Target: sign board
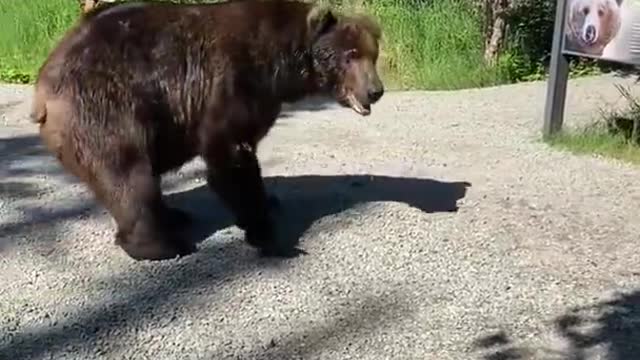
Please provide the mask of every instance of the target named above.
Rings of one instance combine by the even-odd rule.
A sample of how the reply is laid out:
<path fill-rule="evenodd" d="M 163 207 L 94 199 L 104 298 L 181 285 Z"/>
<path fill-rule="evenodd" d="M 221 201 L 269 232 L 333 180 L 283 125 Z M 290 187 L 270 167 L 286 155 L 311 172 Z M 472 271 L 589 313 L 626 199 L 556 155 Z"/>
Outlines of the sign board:
<path fill-rule="evenodd" d="M 543 137 L 547 138 L 561 130 L 563 121 L 567 84 L 569 73 L 569 64 L 567 56 L 578 56 L 633 65 L 640 65 L 640 0 L 557 0 L 556 13 L 546 101 L 544 111 Z"/>
<path fill-rule="evenodd" d="M 566 5 L 563 32 L 564 32 L 563 53 L 567 55 L 572 55 L 636 65 L 640 65 L 640 0 L 566 0 Z"/>

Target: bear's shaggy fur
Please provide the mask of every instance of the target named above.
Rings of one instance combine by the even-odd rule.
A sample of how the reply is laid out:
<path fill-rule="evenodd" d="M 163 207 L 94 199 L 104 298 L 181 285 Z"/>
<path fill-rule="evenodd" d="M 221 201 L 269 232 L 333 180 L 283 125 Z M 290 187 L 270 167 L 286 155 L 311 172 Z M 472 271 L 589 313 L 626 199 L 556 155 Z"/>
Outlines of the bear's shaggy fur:
<path fill-rule="evenodd" d="M 275 122 L 283 102 L 293 102 L 312 94 L 330 94 L 338 103 L 363 115 L 370 114 L 370 106 L 383 95 L 383 86 L 376 69 L 381 28 L 369 17 L 340 15 L 327 8 L 301 2 L 278 0 L 237 0 L 214 4 L 180 5 L 166 2 L 146 3 L 106 4 L 87 13 L 52 52 L 40 70 L 35 89 L 33 121 L 39 124 L 42 141 L 67 170 L 86 184 L 109 212 L 117 224 L 115 241 L 133 259 L 164 259 L 195 252 L 195 245 L 181 237 L 178 230 L 190 222 L 186 213 L 166 206 L 162 198 L 159 176 L 178 167 L 200 155 L 208 167 L 208 183 L 235 215 L 238 225 L 245 230 L 246 241 L 272 255 L 281 255 L 276 239 L 255 148 Z"/>

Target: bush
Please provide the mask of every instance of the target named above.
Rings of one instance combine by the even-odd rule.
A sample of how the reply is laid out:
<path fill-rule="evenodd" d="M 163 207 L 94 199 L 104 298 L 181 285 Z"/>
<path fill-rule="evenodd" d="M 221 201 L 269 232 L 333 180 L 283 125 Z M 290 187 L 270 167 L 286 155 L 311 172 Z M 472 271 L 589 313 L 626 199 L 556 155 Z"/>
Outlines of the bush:
<path fill-rule="evenodd" d="M 507 15 L 507 21 L 509 28 L 507 40 L 507 50 L 509 54 L 517 63 L 513 65 L 518 69 L 513 74 L 517 80 L 528 75 L 538 73 L 541 67 L 546 64 L 549 60 L 553 36 L 555 12 L 556 2 L 545 0 L 522 0 L 516 2 Z"/>

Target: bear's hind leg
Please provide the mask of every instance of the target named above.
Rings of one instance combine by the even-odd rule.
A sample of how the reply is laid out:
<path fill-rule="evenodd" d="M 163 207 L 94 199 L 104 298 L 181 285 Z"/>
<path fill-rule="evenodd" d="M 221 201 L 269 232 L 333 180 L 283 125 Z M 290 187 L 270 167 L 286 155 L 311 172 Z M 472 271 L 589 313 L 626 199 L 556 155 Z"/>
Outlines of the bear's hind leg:
<path fill-rule="evenodd" d="M 136 260 L 161 260 L 189 254 L 195 251 L 195 246 L 187 241 L 183 241 L 177 237 L 175 228 L 184 222 L 186 214 L 182 214 L 180 210 L 168 208 L 163 202 L 159 179 L 153 177 L 150 165 L 141 161 L 130 166 L 126 172 L 119 172 L 113 169 L 104 169 L 96 172 L 97 183 L 93 183 L 91 187 L 117 223 L 116 242 L 130 257 Z"/>

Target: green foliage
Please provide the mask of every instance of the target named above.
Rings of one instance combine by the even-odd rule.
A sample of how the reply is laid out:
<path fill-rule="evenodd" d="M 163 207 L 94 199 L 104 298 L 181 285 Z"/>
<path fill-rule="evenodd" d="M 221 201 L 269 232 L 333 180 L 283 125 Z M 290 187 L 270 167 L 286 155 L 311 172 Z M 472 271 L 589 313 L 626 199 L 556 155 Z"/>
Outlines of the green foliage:
<path fill-rule="evenodd" d="M 515 74 L 518 78 L 524 75 L 537 72 L 540 66 L 546 62 L 550 55 L 554 26 L 555 9 L 556 5 L 555 2 L 544 0 L 521 0 L 515 2 L 512 9 L 507 13 L 507 21 L 509 28 L 507 40 L 507 48 L 512 57 L 517 60 L 517 66 L 519 70 Z"/>
<path fill-rule="evenodd" d="M 510 81 L 531 81 L 542 80 L 546 76 L 546 72 L 542 63 L 531 61 L 520 55 L 513 52 L 507 51 L 500 55 L 498 62 L 498 67 L 502 72 L 503 76 Z"/>
<path fill-rule="evenodd" d="M 640 147 L 629 144 L 622 135 L 609 134 L 603 126 L 591 126 L 570 131 L 566 130 L 552 137 L 548 142 L 551 146 L 568 151 L 574 154 L 587 155 L 596 155 L 619 160 L 638 165 L 640 165 Z"/>
<path fill-rule="evenodd" d="M 365 4 L 366 11 L 377 17 L 384 29 L 381 66 L 387 81 L 392 87 L 406 89 L 452 89 L 493 85 L 504 81 L 498 68 L 485 66 L 483 58 L 483 35 L 480 30 L 482 18 L 468 2 L 456 0 L 447 0 L 415 2 L 386 0 L 379 0 Z"/>
<path fill-rule="evenodd" d="M 33 81 L 33 74 L 22 71 L 9 67 L 6 68 L 0 68 L 0 81 L 11 83 L 23 84 L 27 84 Z"/>
<path fill-rule="evenodd" d="M 4 81 L 24 83 L 31 82 L 34 78 L 41 63 L 46 56 L 49 50 L 66 30 L 78 15 L 78 3 L 74 0 L 0 0 L 0 24 L 2 24 L 2 31 L 0 31 L 0 80 Z"/>

